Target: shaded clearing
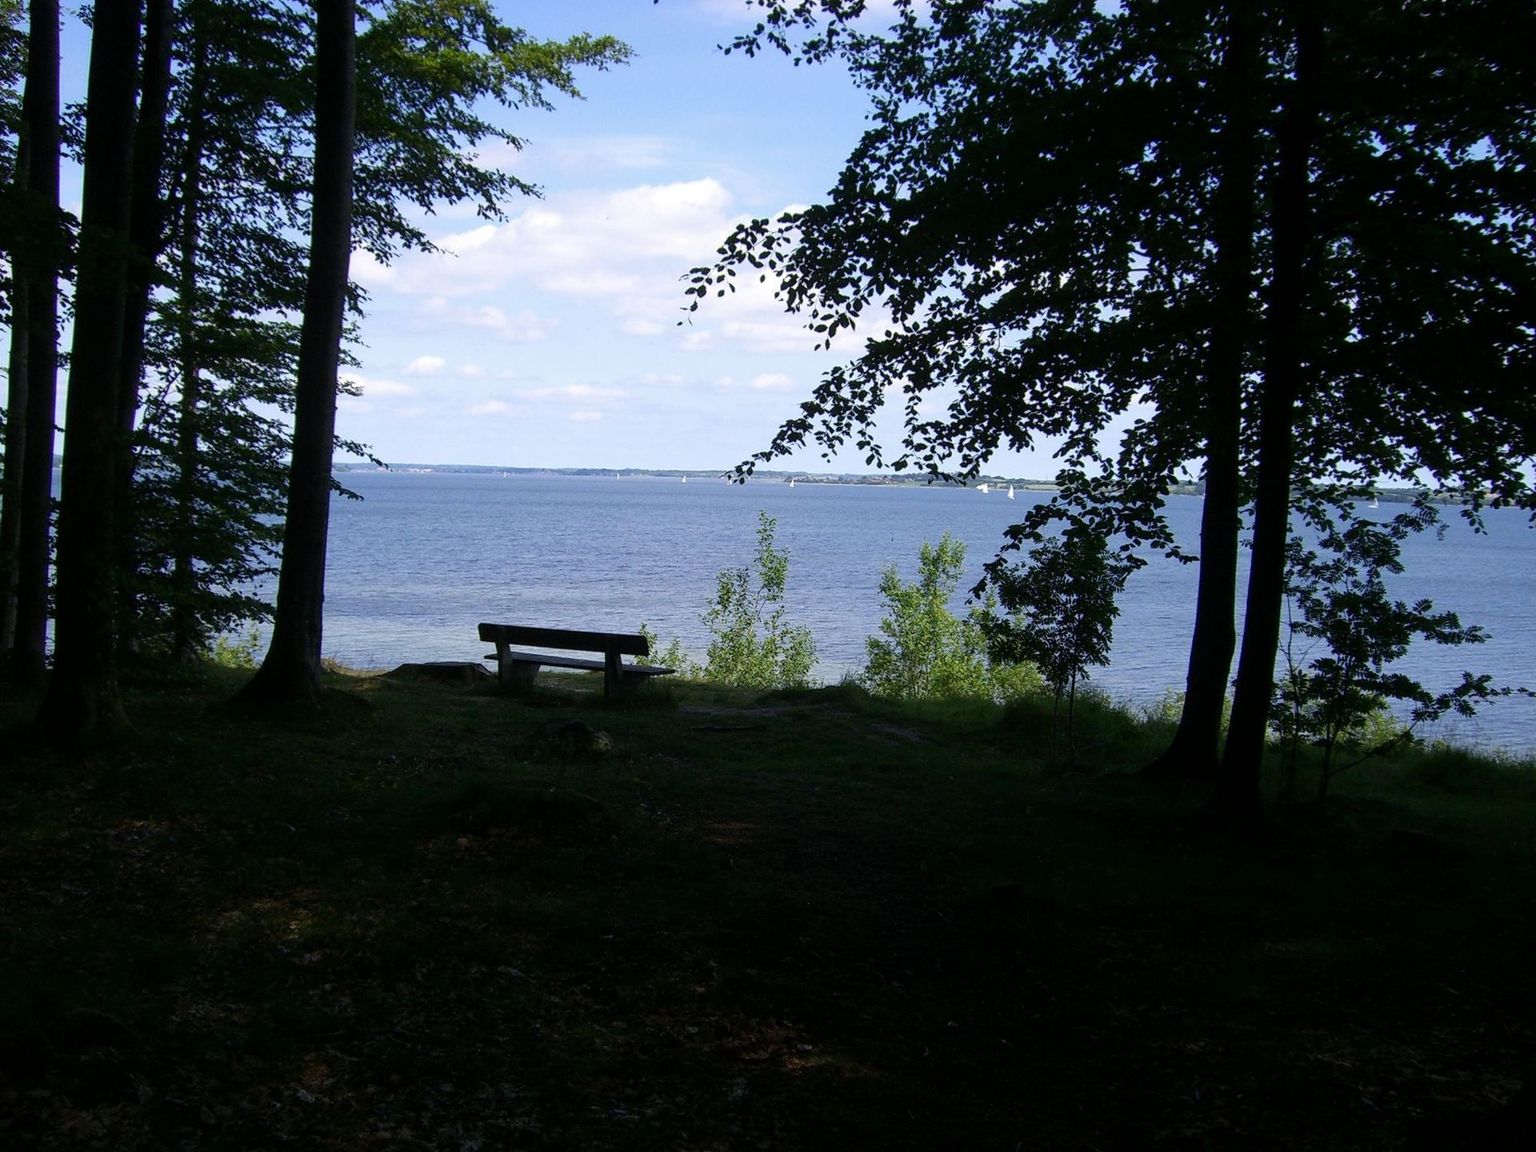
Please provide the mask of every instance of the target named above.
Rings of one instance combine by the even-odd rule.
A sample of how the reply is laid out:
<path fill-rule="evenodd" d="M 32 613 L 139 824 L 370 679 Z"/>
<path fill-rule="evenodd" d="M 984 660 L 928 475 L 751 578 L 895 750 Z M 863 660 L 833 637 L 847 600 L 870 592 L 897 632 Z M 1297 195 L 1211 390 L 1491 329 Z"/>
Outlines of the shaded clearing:
<path fill-rule="evenodd" d="M 1517 1139 L 1536 1065 L 1529 958 L 1535 954 L 1536 788 L 1490 768 L 1476 791 L 1451 767 L 1442 781 L 1347 777 L 1336 804 L 1282 809 L 1259 840 L 1239 843 L 1202 825 L 1189 796 L 1152 791 L 1125 775 L 1057 772 L 1035 759 L 1047 741 L 1019 714 L 895 709 L 836 690 L 760 698 L 680 685 L 638 706 L 606 710 L 574 688 L 507 700 L 472 686 L 330 677 L 328 688 L 372 704 L 277 720 L 217 708 L 238 680 L 212 672 L 129 694 L 136 733 L 120 747 L 84 758 L 20 749 L 0 780 L 0 1139 L 7 1147 L 676 1148 L 1490 1147 L 1500 1132 Z M 6 700 L 3 721 L 19 724 L 28 702 Z"/>

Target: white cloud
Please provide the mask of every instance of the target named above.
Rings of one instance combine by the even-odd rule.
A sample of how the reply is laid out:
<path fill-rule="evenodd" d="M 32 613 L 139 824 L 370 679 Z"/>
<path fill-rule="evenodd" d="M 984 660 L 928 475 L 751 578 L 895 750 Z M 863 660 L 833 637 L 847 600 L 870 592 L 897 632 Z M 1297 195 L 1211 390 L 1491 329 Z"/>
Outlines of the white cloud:
<path fill-rule="evenodd" d="M 520 396 L 531 399 L 541 399 L 562 398 L 598 401 L 622 398 L 627 394 L 623 389 L 603 388 L 581 384 L 523 389 Z"/>
<path fill-rule="evenodd" d="M 527 308 L 511 315 L 497 305 L 456 305 L 439 296 L 423 303 L 419 310 L 422 317 L 431 320 L 434 329 L 457 325 L 486 330 L 510 341 L 534 341 L 544 339 L 559 323 L 558 319 L 538 315 Z"/>
<path fill-rule="evenodd" d="M 396 279 L 396 272 L 394 268 L 383 264 L 370 253 L 364 250 L 354 250 L 349 261 L 349 277 L 366 290 L 393 285 Z"/>
<path fill-rule="evenodd" d="M 526 409 L 501 400 L 495 399 L 472 405 L 465 409 L 466 414 L 472 416 L 518 416 L 526 414 Z"/>
<path fill-rule="evenodd" d="M 463 255 L 485 247 L 495 239 L 498 225 L 487 223 L 464 232 L 449 234 L 436 243 L 453 254 Z"/>
<path fill-rule="evenodd" d="M 598 268 L 586 268 L 552 273 L 544 278 L 541 286 L 552 292 L 586 297 L 632 295 L 643 291 L 646 284 L 642 276 L 632 273 L 624 273 Z"/>
<path fill-rule="evenodd" d="M 494 332 L 506 339 L 526 341 L 546 338 L 557 323 L 549 314 L 561 307 L 557 299 L 605 308 L 626 336 L 660 336 L 675 325 L 689 303 L 682 280 L 690 268 L 710 263 L 720 242 L 743 217 L 733 213 L 733 195 L 718 178 L 703 178 L 602 191 L 586 190 L 556 194 L 501 223 L 485 224 L 433 238 L 450 253 L 402 255 L 390 290 L 421 301 L 410 306 L 419 323 L 430 321 L 434 331 L 466 326 Z M 773 284 L 749 275 L 741 277 L 724 297 L 709 297 L 693 315 L 693 330 L 682 338 L 683 348 L 694 349 L 716 342 L 752 352 L 810 352 L 816 342 L 773 296 Z"/>
<path fill-rule="evenodd" d="M 355 372 L 341 372 L 338 378 L 344 384 L 359 390 L 361 394 L 374 397 L 389 396 L 403 397 L 415 395 L 417 391 L 411 386 L 387 379 L 371 378 Z"/>
<path fill-rule="evenodd" d="M 481 365 L 473 363 L 467 363 L 459 366 L 456 371 L 459 376 L 472 379 L 483 378 L 487 375 L 486 369 Z"/>
<path fill-rule="evenodd" d="M 601 411 L 583 410 L 569 412 L 568 418 L 571 422 L 582 423 L 594 423 L 600 421 L 605 417 Z"/>
<path fill-rule="evenodd" d="M 423 355 L 417 357 L 406 366 L 405 372 L 410 375 L 435 375 L 442 370 L 446 363 L 443 357 L 431 355 Z"/>
<path fill-rule="evenodd" d="M 768 320 L 727 320 L 721 327 L 722 333 L 731 340 L 744 345 L 754 352 L 804 352 L 813 347 L 814 338 L 801 327 L 799 321 L 791 318 Z"/>
<path fill-rule="evenodd" d="M 748 387 L 757 390 L 785 391 L 795 388 L 795 382 L 791 377 L 783 373 L 764 373 L 756 376 L 749 382 Z"/>
<path fill-rule="evenodd" d="M 672 297 L 678 296 L 676 279 L 682 269 L 708 258 L 735 221 L 729 214 L 731 195 L 717 179 L 705 179 L 634 187 L 608 192 L 579 191 L 556 196 L 505 221 L 434 238 L 445 253 L 404 255 L 392 286 L 403 293 L 443 297 L 485 294 L 524 281 L 537 288 L 582 296 L 632 292 L 653 286 L 660 275 Z"/>

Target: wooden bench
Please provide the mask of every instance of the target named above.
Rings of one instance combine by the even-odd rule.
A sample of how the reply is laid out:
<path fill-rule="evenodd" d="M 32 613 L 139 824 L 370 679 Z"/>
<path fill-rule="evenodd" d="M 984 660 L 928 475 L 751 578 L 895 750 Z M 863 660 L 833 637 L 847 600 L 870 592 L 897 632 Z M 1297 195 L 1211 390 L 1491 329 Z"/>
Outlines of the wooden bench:
<path fill-rule="evenodd" d="M 604 672 L 604 699 L 616 698 L 626 680 L 672 674 L 674 669 L 623 662 L 622 655 L 649 656 L 649 643 L 643 635 L 597 632 L 488 623 L 483 622 L 478 625 L 480 641 L 496 644 L 496 651 L 485 658 L 497 660 L 498 681 L 503 688 L 532 683 L 539 669 L 547 666 Z M 511 649 L 514 644 L 603 654 L 602 660 L 572 657 Z"/>

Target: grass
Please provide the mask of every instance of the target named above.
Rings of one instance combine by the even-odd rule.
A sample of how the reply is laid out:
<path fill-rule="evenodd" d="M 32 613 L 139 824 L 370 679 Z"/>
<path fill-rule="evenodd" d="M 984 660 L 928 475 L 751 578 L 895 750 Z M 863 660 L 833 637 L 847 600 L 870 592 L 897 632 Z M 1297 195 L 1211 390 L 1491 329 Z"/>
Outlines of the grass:
<path fill-rule="evenodd" d="M 32 701 L 0 699 L 8 749 L 0 783 L 0 1141 L 7 1148 L 688 1148 L 1485 1148 L 1528 1123 L 1536 1050 L 1530 958 L 1536 955 L 1536 779 L 1529 770 L 1439 750 L 1341 776 L 1331 803 L 1277 809 L 1263 833 L 1242 839 L 1205 825 L 1194 794 L 1149 791 L 1127 773 L 1156 747 L 1159 730 L 1091 704 L 1070 772 L 1048 737 L 1048 708 L 889 707 L 850 687 L 760 696 L 680 684 L 604 710 L 591 680 L 546 676 L 537 694 L 513 700 L 473 688 L 335 676 L 325 716 L 262 718 L 223 709 L 242 674 L 214 668 L 131 689 L 132 737 L 84 757 L 30 746 L 18 735 Z"/>

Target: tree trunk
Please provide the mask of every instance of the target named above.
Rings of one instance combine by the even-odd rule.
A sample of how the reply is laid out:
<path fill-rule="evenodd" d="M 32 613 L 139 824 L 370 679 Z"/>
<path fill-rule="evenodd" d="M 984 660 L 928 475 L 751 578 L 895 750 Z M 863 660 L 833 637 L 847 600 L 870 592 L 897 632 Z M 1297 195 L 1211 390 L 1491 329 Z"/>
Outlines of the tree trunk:
<path fill-rule="evenodd" d="M 1234 618 L 1240 523 L 1239 449 L 1244 368 L 1253 282 L 1254 186 L 1257 163 L 1255 92 L 1258 79 L 1258 47 L 1250 5 L 1238 0 L 1228 5 L 1223 74 L 1227 115 L 1220 134 L 1220 181 L 1213 203 L 1216 297 L 1207 366 L 1205 494 L 1202 513 L 1196 613 L 1182 713 L 1170 747 L 1145 770 L 1149 778 L 1216 778 L 1227 682 L 1236 641 Z"/>
<path fill-rule="evenodd" d="M 155 266 L 163 247 L 164 214 L 160 195 L 170 88 L 171 44 L 174 16 L 172 0 L 149 0 L 146 13 L 141 92 L 134 139 L 131 190 L 130 254 L 128 261 L 120 391 L 117 410 L 116 502 L 118 529 L 118 644 L 125 650 L 132 649 L 136 630 L 136 602 L 133 586 L 138 564 L 132 497 L 132 481 L 135 462 L 133 443 L 143 369 L 145 334 Z"/>
<path fill-rule="evenodd" d="M 39 726 L 50 739 L 88 738 L 97 729 L 125 724 L 117 689 L 115 670 L 115 469 L 125 294 L 126 256 L 131 210 L 131 178 L 140 19 L 138 0 L 99 0 L 95 6 L 87 100 L 83 193 L 73 339 L 66 410 L 66 439 L 57 544 L 57 603 L 54 669 L 39 717 Z"/>
<path fill-rule="evenodd" d="M 293 454 L 273 635 L 261 667 L 241 693 L 241 700 L 318 704 L 326 546 L 331 490 L 337 380 L 351 242 L 352 186 L 355 103 L 355 20 L 352 0 L 317 0 L 315 160 L 309 267 L 298 363 Z"/>
<path fill-rule="evenodd" d="M 183 169 L 185 183 L 182 196 L 178 262 L 178 316 L 177 353 L 179 384 L 176 437 L 175 533 L 172 538 L 171 613 L 171 651 L 174 659 L 184 661 L 193 658 L 201 642 L 192 601 L 195 594 L 196 526 L 201 518 L 196 502 L 202 395 L 201 360 L 197 323 L 201 305 L 198 294 L 197 266 L 201 237 L 203 204 L 201 171 L 204 143 L 203 120 L 207 79 L 207 44 L 202 27 L 194 17 L 192 58 L 189 66 L 188 133 Z"/>
<path fill-rule="evenodd" d="M 1322 50 L 1321 26 L 1314 0 L 1296 0 L 1290 6 L 1296 46 L 1295 74 L 1278 129 L 1278 166 L 1271 210 L 1273 265 L 1266 321 L 1263 389 L 1260 396 L 1258 464 L 1253 543 L 1244 628 L 1230 729 L 1212 806 L 1221 815 L 1240 824 L 1256 821 L 1260 814 L 1260 775 L 1273 688 L 1284 593 L 1285 547 L 1288 536 L 1296 411 L 1305 365 L 1303 318 L 1310 225 L 1308 172 L 1317 125 L 1317 89 Z"/>
<path fill-rule="evenodd" d="M 13 282 L 7 392 L 3 492 L 0 496 L 0 673 L 8 669 L 16 646 L 16 627 L 22 482 L 26 443 L 26 415 L 28 398 L 29 284 L 28 266 L 30 254 L 12 252 Z M 27 138 L 23 129 L 17 152 L 16 185 L 27 189 Z"/>
<path fill-rule="evenodd" d="M 60 153 L 59 0 L 32 0 L 30 7 L 24 121 L 28 197 L 40 220 L 46 219 L 46 231 L 16 271 L 18 282 L 25 278 L 27 337 L 25 444 L 19 471 L 15 620 L 9 672 L 21 683 L 41 683 L 45 672 L 50 528 L 58 357 L 58 270 L 64 243 L 59 226 Z"/>

